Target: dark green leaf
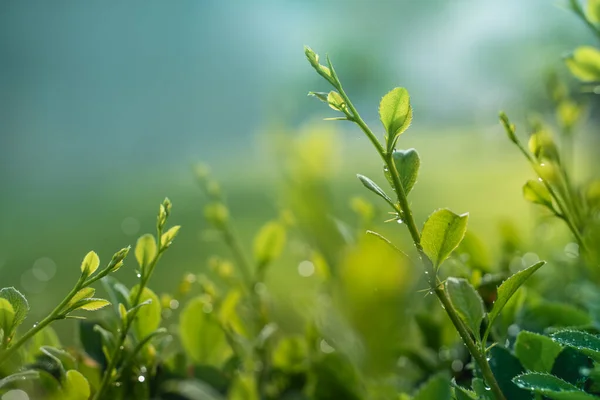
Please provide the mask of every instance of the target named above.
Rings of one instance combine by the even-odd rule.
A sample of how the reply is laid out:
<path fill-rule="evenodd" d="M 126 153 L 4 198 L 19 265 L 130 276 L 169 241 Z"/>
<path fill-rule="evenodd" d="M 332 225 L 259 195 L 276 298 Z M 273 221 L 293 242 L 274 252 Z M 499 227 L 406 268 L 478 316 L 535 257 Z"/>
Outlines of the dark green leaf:
<path fill-rule="evenodd" d="M 569 346 L 577 349 L 597 359 L 600 357 L 600 338 L 587 332 L 571 330 L 564 330 L 552 334 L 551 337 L 554 341 L 564 346 Z"/>
<path fill-rule="evenodd" d="M 592 360 L 584 354 L 573 348 L 569 347 L 563 349 L 556 359 L 552 369 L 551 374 L 556 376 L 572 384 L 577 384 L 588 379 L 588 374 L 584 371 L 589 371 L 593 366 Z"/>
<path fill-rule="evenodd" d="M 430 379 L 424 384 L 419 388 L 417 392 L 413 398 L 413 400 L 429 400 L 433 399 L 440 400 L 450 400 L 452 395 L 451 392 L 451 388 L 449 379 L 443 375 L 437 375 Z"/>
<path fill-rule="evenodd" d="M 526 391 L 516 386 L 512 381 L 514 377 L 525 372 L 523 367 L 517 358 L 512 355 L 507 349 L 497 346 L 491 348 L 489 353 L 490 357 L 489 365 L 502 391 L 508 400 L 531 400 L 531 395 Z"/>
<path fill-rule="evenodd" d="M 577 387 L 559 378 L 549 374 L 532 372 L 520 375 L 514 378 L 513 381 L 519 387 L 537 394 L 543 395 L 551 399 L 560 400 L 579 400 L 598 399 L 596 397 L 586 393 Z"/>

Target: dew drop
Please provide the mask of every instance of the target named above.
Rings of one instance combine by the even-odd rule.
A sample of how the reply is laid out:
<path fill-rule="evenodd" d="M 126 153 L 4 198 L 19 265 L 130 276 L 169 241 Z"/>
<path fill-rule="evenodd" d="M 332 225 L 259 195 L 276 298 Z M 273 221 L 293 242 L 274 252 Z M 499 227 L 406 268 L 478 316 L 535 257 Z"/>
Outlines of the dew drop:
<path fill-rule="evenodd" d="M 139 375 L 137 380 L 141 383 L 145 381 L 145 377 L 143 375 Z"/>

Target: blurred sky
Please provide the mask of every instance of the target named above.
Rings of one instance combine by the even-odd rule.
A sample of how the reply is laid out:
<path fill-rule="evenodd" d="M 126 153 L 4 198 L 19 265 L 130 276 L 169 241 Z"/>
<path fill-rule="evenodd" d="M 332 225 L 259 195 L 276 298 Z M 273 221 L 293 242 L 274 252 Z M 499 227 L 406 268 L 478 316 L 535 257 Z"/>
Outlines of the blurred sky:
<path fill-rule="evenodd" d="M 123 231 L 134 206 L 118 202 L 130 198 L 137 204 L 143 188 L 152 187 L 158 195 L 149 199 L 135 213 L 152 215 L 161 197 L 179 190 L 177 180 L 191 180 L 189 165 L 198 160 L 247 170 L 261 159 L 244 157 L 257 146 L 256 135 L 273 121 L 295 126 L 310 116 L 330 117 L 330 111 L 305 95 L 310 90 L 328 90 L 305 62 L 302 45 L 309 44 L 319 53 L 330 53 L 347 88 L 369 121 L 376 118 L 378 98 L 397 85 L 409 88 L 415 110 L 414 129 L 438 131 L 447 127 L 476 131 L 496 125 L 497 109 L 519 110 L 539 96 L 543 73 L 553 66 L 561 67 L 560 55 L 592 39 L 575 17 L 549 0 L 483 1 L 479 0 L 329 1 L 304 0 L 172 1 L 36 1 L 0 1 L 0 188 L 0 268 L 17 244 L 32 248 L 64 231 L 82 236 L 75 228 L 93 230 L 85 222 L 92 211 L 96 222 L 122 209 Z M 50 253 L 51 245 L 24 262 L 30 264 Z M 98 204 L 98 200 L 116 198 L 114 206 Z M 176 178 L 156 171 L 177 171 Z M 68 217 L 79 220 L 79 225 L 69 225 Z"/>

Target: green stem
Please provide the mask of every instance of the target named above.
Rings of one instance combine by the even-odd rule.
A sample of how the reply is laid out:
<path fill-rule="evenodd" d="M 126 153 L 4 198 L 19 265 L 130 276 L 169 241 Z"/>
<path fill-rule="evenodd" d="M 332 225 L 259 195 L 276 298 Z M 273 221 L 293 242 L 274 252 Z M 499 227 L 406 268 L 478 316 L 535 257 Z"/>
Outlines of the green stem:
<path fill-rule="evenodd" d="M 121 357 L 123 346 L 137 314 L 139 307 L 133 310 L 132 315 L 127 318 L 125 326 L 122 328 L 116 344 L 111 354 L 109 363 L 104 373 L 98 389 L 94 395 L 92 400 L 99 400 L 108 388 L 111 382 L 113 373 Z M 139 305 L 142 293 L 147 284 L 154 269 L 166 248 L 167 247 L 162 247 L 161 241 L 162 233 L 162 229 L 158 227 L 157 231 L 159 251 L 158 252 L 150 264 L 148 265 L 147 272 L 143 272 L 137 293 L 131 305 L 133 307 Z"/>
<path fill-rule="evenodd" d="M 230 224 L 226 223 L 221 229 L 224 239 L 226 243 L 230 248 L 234 258 L 235 258 L 242 274 L 244 280 L 248 286 L 250 291 L 253 291 L 252 284 L 253 286 L 252 270 L 250 262 L 247 258 L 244 252 L 241 244 L 238 238 Z"/>
<path fill-rule="evenodd" d="M 337 83 L 336 88 L 346 103 L 351 114 L 352 121 L 356 123 L 371 141 L 389 170 L 402 214 L 403 221 L 407 227 L 425 270 L 431 290 L 436 294 L 469 351 L 479 366 L 487 383 L 495 395 L 497 400 L 506 400 L 490 368 L 484 352 L 480 351 L 473 341 L 471 337 L 442 288 L 438 285 L 436 272 L 431 262 L 424 252 L 420 240 L 420 233 L 415 221 L 391 153 L 387 152 L 367 125 L 362 119 L 342 87 L 336 74 L 329 66 Z"/>
<path fill-rule="evenodd" d="M 62 319 L 61 313 L 63 312 L 65 307 L 75 295 L 84 285 L 85 277 L 82 275 L 77 283 L 69 293 L 53 311 L 48 316 L 38 323 L 36 324 L 0 355 L 0 365 L 13 355 L 21 346 L 37 333 L 54 321 L 58 319 Z"/>

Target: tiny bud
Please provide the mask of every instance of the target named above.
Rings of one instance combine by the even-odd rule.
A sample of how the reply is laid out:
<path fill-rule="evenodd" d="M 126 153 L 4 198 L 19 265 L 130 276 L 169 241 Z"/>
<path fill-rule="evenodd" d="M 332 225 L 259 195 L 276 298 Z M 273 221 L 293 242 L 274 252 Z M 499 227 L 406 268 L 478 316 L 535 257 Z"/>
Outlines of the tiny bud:
<path fill-rule="evenodd" d="M 197 164 L 194 168 L 194 172 L 196 176 L 199 180 L 203 180 L 207 179 L 210 174 L 210 169 L 207 165 L 203 164 Z"/>
<path fill-rule="evenodd" d="M 536 159 L 540 160 L 545 159 L 553 161 L 559 161 L 559 155 L 557 147 L 553 140 L 551 134 L 547 130 L 540 126 L 536 132 L 532 134 L 529 140 L 528 145 L 529 149 Z"/>
<path fill-rule="evenodd" d="M 518 139 L 516 136 L 516 128 L 514 124 L 510 123 L 510 121 L 507 116 L 504 112 L 500 112 L 499 117 L 502 124 L 503 125 L 507 135 L 512 142 L 516 144 L 518 144 Z"/>
<path fill-rule="evenodd" d="M 114 254 L 108 267 L 113 272 L 117 271 L 118 269 L 122 267 L 123 263 L 123 261 L 127 256 L 129 252 L 131 247 L 129 246 L 120 250 Z"/>
<path fill-rule="evenodd" d="M 540 178 L 550 184 L 556 184 L 560 183 L 560 175 L 557 167 L 555 164 L 548 162 L 542 163 L 536 166 L 535 169 L 536 172 Z"/>

